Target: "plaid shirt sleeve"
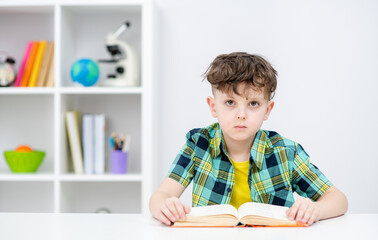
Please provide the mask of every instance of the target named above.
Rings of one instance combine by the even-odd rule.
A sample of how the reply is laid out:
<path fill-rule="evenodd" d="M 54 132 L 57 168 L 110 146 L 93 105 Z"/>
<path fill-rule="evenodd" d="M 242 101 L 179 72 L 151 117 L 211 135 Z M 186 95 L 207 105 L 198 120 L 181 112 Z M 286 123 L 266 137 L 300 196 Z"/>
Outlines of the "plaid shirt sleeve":
<path fill-rule="evenodd" d="M 193 162 L 195 144 L 192 138 L 192 135 L 190 131 L 186 136 L 186 142 L 180 151 L 177 155 L 173 163 L 172 164 L 168 173 L 168 177 L 173 179 L 177 181 L 181 184 L 186 188 L 189 185 L 193 178 L 194 172 L 194 160 Z"/>
<path fill-rule="evenodd" d="M 320 198 L 323 194 L 325 192 L 333 185 L 318 168 L 314 165 L 310 163 L 310 158 L 308 154 L 307 154 L 299 143 L 296 148 L 294 159 L 293 172 L 293 176 L 292 174 L 294 184 L 293 185 L 294 190 L 301 196 L 310 198 L 315 201 Z"/>

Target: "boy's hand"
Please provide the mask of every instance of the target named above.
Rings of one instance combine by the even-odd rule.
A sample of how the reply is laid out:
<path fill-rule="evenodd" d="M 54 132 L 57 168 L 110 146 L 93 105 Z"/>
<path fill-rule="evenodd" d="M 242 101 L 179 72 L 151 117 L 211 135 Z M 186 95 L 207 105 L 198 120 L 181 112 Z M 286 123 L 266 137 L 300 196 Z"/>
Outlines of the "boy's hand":
<path fill-rule="evenodd" d="M 286 213 L 290 220 L 294 220 L 297 221 L 311 225 L 319 220 L 321 212 L 317 204 L 308 198 L 300 198 L 295 201 L 295 202 L 292 207 L 288 209 Z"/>
<path fill-rule="evenodd" d="M 163 223 L 167 225 L 171 225 L 171 224 L 179 219 L 185 220 L 186 218 L 186 213 L 187 215 L 190 211 L 190 207 L 187 206 L 182 204 L 180 200 L 176 197 L 172 197 L 164 200 L 164 201 L 160 208 L 160 215 L 158 219 Z"/>

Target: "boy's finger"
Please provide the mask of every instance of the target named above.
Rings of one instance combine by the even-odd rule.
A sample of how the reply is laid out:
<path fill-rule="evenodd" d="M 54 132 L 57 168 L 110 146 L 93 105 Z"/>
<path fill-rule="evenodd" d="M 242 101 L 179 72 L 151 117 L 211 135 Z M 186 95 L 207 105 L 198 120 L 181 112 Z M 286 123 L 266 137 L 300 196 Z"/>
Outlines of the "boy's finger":
<path fill-rule="evenodd" d="M 185 205 L 184 204 L 184 209 L 186 214 L 189 214 L 191 210 L 191 208 L 189 206 Z"/>
<path fill-rule="evenodd" d="M 181 203 L 179 199 L 176 199 L 172 202 L 174 202 L 176 210 L 178 214 L 178 218 L 181 219 L 185 219 L 185 215 L 186 215 L 184 211 L 184 207 L 182 203 Z"/>
<path fill-rule="evenodd" d="M 305 204 L 301 204 L 297 212 L 296 219 L 295 217 L 296 221 L 301 221 L 301 223 L 304 216 L 307 211 L 307 206 Z"/>
<path fill-rule="evenodd" d="M 310 218 L 308 222 L 309 225 L 311 225 L 317 221 L 317 219 L 316 215 L 313 214 Z"/>
<path fill-rule="evenodd" d="M 172 213 L 171 212 L 169 208 L 164 204 L 163 204 L 161 208 L 161 210 L 163 213 L 168 219 L 169 220 L 172 222 L 175 222 L 176 220 L 176 219 Z"/>
<path fill-rule="evenodd" d="M 308 223 L 309 220 L 313 214 L 313 209 L 308 208 L 303 217 L 302 220 L 299 220 L 304 223 Z"/>
<path fill-rule="evenodd" d="M 299 202 L 295 202 L 289 210 L 288 216 L 290 220 L 294 220 L 296 218 L 297 212 L 299 208 L 299 204 L 300 206 Z"/>
<path fill-rule="evenodd" d="M 161 222 L 166 225 L 169 225 L 167 226 L 171 225 L 171 221 L 169 221 L 169 219 L 165 216 L 163 212 L 162 211 L 159 218 L 160 222 Z"/>
<path fill-rule="evenodd" d="M 175 218 L 176 220 L 179 219 L 179 215 L 175 204 L 174 200 L 173 200 L 166 202 L 166 205 L 168 209 L 169 209 L 171 213 Z"/>

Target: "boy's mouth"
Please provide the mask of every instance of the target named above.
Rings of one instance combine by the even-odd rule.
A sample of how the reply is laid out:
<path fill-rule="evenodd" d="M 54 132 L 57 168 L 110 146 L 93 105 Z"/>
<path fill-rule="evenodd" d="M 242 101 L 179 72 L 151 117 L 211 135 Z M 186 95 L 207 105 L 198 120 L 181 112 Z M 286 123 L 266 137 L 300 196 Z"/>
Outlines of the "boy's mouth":
<path fill-rule="evenodd" d="M 247 126 L 238 125 L 234 127 L 237 129 L 245 129 L 246 127 Z"/>

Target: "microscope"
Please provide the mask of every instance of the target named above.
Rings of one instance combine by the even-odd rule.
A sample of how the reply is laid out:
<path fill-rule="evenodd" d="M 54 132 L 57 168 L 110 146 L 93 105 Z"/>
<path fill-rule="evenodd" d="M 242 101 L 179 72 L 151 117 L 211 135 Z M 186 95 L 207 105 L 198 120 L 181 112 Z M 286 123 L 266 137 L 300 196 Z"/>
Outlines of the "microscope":
<path fill-rule="evenodd" d="M 111 55 L 111 60 L 99 60 L 100 63 L 115 63 L 115 73 L 111 74 L 108 74 L 107 78 L 103 80 L 101 85 L 106 86 L 118 87 L 135 86 L 139 86 L 139 68 L 138 59 L 137 55 L 135 51 L 130 45 L 125 42 L 118 39 L 121 34 L 130 27 L 130 22 L 127 21 L 120 26 L 116 31 L 108 34 L 105 39 L 105 43 L 108 51 Z"/>

